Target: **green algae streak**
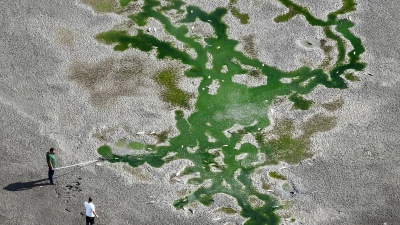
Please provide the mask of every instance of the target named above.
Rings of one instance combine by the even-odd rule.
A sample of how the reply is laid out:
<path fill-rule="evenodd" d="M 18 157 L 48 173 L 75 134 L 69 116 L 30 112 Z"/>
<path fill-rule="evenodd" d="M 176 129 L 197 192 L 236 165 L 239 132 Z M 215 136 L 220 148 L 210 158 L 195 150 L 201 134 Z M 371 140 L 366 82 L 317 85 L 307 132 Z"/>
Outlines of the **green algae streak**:
<path fill-rule="evenodd" d="M 237 0 L 230 0 L 228 7 L 228 8 L 231 12 L 233 16 L 240 20 L 241 24 L 248 24 L 249 19 L 249 15 L 244 13 L 240 13 L 240 11 L 233 5 L 237 3 Z"/>
<path fill-rule="evenodd" d="M 289 9 L 289 13 L 276 18 L 276 22 L 287 21 L 295 16 L 304 16 L 310 25 L 322 27 L 327 39 L 335 40 L 338 53 L 337 60 L 333 68 L 327 73 L 322 69 L 300 68 L 294 71 L 286 72 L 265 64 L 254 57 L 250 58 L 243 53 L 235 50 L 238 41 L 229 39 L 226 33 L 228 27 L 222 20 L 229 9 L 218 8 L 208 14 L 197 7 L 189 6 L 183 9 L 184 2 L 177 0 L 166 6 L 162 6 L 158 0 L 145 0 L 141 11 L 128 17 L 139 26 L 145 26 L 148 18 L 153 18 L 163 25 L 165 31 L 196 52 L 196 58 L 176 48 L 170 43 L 158 39 L 140 29 L 133 37 L 127 31 L 113 30 L 99 34 L 95 37 L 103 43 L 113 45 L 116 52 L 132 48 L 147 52 L 154 50 L 158 59 L 175 59 L 190 67 L 183 75 L 192 78 L 202 78 L 198 90 L 199 95 L 194 107 L 194 113 L 185 116 L 182 110 L 175 110 L 176 127 L 181 132 L 178 136 L 167 139 L 170 146 L 161 146 L 136 143 L 128 144 L 127 148 L 142 149 L 147 152 L 143 154 L 121 155 L 113 154 L 110 146 L 101 146 L 97 152 L 111 162 L 124 162 L 135 168 L 147 162 L 152 167 L 160 167 L 171 160 L 180 159 L 190 160 L 193 164 L 182 172 L 181 176 L 196 173 L 200 175 L 191 179 L 187 183 L 201 186 L 207 179 L 212 181 L 211 187 L 200 187 L 192 191 L 186 196 L 172 203 L 178 210 L 195 201 L 208 205 L 212 204 L 213 196 L 218 193 L 223 193 L 234 197 L 241 208 L 240 214 L 248 219 L 245 224 L 279 224 L 280 218 L 275 212 L 279 204 L 273 197 L 258 192 L 252 184 L 250 177 L 256 168 L 280 161 L 296 163 L 313 155 L 308 151 L 311 134 L 331 129 L 334 125 L 334 118 L 316 116 L 304 125 L 302 135 L 296 139 L 291 136 L 293 129 L 292 121 L 281 121 L 282 126 L 276 132 L 278 138 L 270 140 L 265 138 L 267 134 L 259 131 L 270 125 L 268 118 L 269 106 L 278 96 L 288 96 L 294 103 L 294 107 L 303 110 L 310 108 L 312 102 L 301 97 L 312 91 L 317 85 L 342 89 L 347 87 L 342 75 L 347 74 L 348 70 L 361 71 L 366 65 L 358 61 L 364 50 L 360 40 L 349 30 L 354 24 L 347 20 L 338 20 L 336 16 L 355 10 L 355 1 L 344 0 L 342 8 L 329 14 L 327 20 L 316 18 L 307 9 L 288 0 L 278 0 Z M 163 99 L 176 107 L 188 108 L 188 96 L 175 85 L 177 81 L 174 72 L 167 70 L 157 75 L 155 79 L 164 88 Z M 215 32 L 215 37 L 204 37 L 205 46 L 201 45 L 196 38 L 187 35 L 189 30 L 186 24 L 197 20 L 209 24 Z M 257 76 L 267 76 L 266 84 L 256 87 L 251 87 L 233 82 L 232 77 L 238 74 L 254 74 L 257 70 Z M 185 15 L 178 26 L 173 25 L 163 13 L 170 10 Z M 238 149 L 234 149 L 246 134 L 252 134 L 258 142 L 258 147 L 248 143 L 241 144 Z M 218 93 L 214 95 L 208 94 L 208 87 L 214 80 L 219 83 Z M 251 196 L 255 196 L 265 203 L 262 207 L 252 208 L 250 200 Z M 207 53 L 212 56 L 212 69 L 206 66 L 208 60 Z M 345 39 L 349 41 L 353 49 L 347 51 L 344 43 Z M 256 163 L 261 152 L 267 159 L 263 162 Z M 297 78 L 288 83 L 281 83 L 281 78 Z M 236 124 L 242 125 L 243 129 L 235 131 L 230 129 Z M 131 1 L 120 0 L 121 7 L 127 6 Z M 220 72 L 224 68 L 228 68 L 225 73 Z M 210 135 L 216 141 L 209 141 Z M 244 65 L 254 69 L 245 69 Z M 194 153 L 188 149 L 197 149 Z M 223 160 L 216 160 L 223 155 Z M 278 174 L 271 174 L 277 178 Z M 331 32 L 334 28 L 337 33 Z"/>
<path fill-rule="evenodd" d="M 269 176 L 276 179 L 284 180 L 287 180 L 286 177 L 274 171 L 272 172 L 271 173 L 270 171 Z"/>

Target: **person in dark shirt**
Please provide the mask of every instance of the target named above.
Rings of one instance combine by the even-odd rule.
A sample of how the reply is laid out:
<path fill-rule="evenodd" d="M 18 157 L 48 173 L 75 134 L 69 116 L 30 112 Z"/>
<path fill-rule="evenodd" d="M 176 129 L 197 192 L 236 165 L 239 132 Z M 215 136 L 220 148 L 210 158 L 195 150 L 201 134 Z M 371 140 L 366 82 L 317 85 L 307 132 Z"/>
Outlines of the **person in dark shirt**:
<path fill-rule="evenodd" d="M 50 182 L 51 185 L 55 185 L 53 178 L 54 174 L 54 170 L 56 166 L 55 148 L 50 148 L 50 151 L 46 153 L 46 158 L 48 166 L 48 175 Z"/>

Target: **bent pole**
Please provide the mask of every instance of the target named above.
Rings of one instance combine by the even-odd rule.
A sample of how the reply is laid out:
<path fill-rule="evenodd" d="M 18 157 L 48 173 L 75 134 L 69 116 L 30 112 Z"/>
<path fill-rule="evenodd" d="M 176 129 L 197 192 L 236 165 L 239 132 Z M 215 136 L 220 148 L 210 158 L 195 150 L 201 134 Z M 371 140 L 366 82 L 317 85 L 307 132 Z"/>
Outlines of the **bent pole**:
<path fill-rule="evenodd" d="M 91 161 L 81 163 L 68 166 L 57 168 L 53 168 L 56 170 L 62 169 L 66 168 L 73 167 L 86 164 L 93 163 L 101 160 L 93 160 Z"/>

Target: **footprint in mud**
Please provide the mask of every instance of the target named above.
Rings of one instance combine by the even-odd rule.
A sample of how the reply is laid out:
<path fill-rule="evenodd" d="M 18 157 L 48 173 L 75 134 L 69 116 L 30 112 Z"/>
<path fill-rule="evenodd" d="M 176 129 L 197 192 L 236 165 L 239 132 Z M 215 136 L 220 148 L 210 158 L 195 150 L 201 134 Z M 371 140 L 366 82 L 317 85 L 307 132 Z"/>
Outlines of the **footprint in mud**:
<path fill-rule="evenodd" d="M 76 198 L 77 196 L 77 192 L 81 192 L 82 191 L 81 186 L 80 188 L 82 177 L 81 179 L 79 176 L 78 181 L 72 182 L 72 183 L 65 186 L 67 188 L 62 188 L 56 189 L 57 195 L 58 193 L 58 198 L 63 199 L 67 202 L 72 198 Z"/>
<path fill-rule="evenodd" d="M 77 191 L 79 192 L 83 190 L 80 188 L 80 186 L 81 182 L 79 181 L 77 181 L 72 184 L 66 185 L 66 187 L 67 187 L 69 191 Z M 81 180 L 81 178 L 78 178 L 78 180 Z"/>

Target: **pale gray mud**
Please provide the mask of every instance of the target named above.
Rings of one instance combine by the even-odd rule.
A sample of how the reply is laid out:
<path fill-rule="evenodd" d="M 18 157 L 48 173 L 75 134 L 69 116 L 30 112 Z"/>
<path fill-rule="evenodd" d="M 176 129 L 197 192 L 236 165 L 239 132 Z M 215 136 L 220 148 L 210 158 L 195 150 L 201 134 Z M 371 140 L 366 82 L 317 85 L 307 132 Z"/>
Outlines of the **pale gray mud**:
<path fill-rule="evenodd" d="M 174 161 L 161 168 L 152 168 L 146 165 L 139 168 L 132 168 L 122 164 L 111 164 L 107 162 L 55 171 L 56 186 L 48 185 L 45 154 L 51 146 L 56 148 L 59 167 L 99 158 L 97 148 L 115 137 L 144 130 L 161 131 L 174 125 L 174 114 L 153 91 L 135 90 L 135 96 L 113 96 L 113 103 L 104 108 L 97 107 L 91 100 L 90 92 L 68 78 L 71 65 L 75 63 L 98 63 L 107 58 L 142 57 L 137 51 L 128 51 L 117 55 L 110 46 L 99 44 L 93 36 L 121 23 L 121 19 L 113 14 L 95 14 L 93 10 L 77 1 L 22 1 L 2 0 L 0 4 L 0 95 L 0 224 L 84 224 L 84 202 L 89 196 L 93 197 L 100 219 L 99 224 L 241 224 L 246 220 L 239 215 L 227 215 L 215 212 L 218 207 L 230 204 L 235 201 L 223 195 L 220 201 L 209 207 L 194 203 L 189 210 L 176 210 L 172 205 L 174 200 L 186 195 L 192 186 L 181 183 L 171 182 L 171 174 L 179 172 L 186 162 Z M 294 204 L 286 211 L 295 221 L 282 220 L 281 224 L 363 224 L 400 224 L 399 135 L 400 81 L 399 52 L 397 48 L 400 44 L 400 7 L 396 2 L 382 1 L 357 1 L 357 11 L 350 15 L 356 25 L 351 30 L 361 39 L 366 50 L 361 59 L 368 65 L 365 70 L 357 74 L 361 81 L 350 83 L 348 89 L 327 91 L 317 90 L 310 95 L 317 99 L 342 97 L 345 105 L 336 113 L 338 123 L 334 130 L 314 135 L 312 149 L 315 157 L 290 166 L 284 174 L 296 188 L 296 194 L 288 199 Z M 258 7 L 259 1 L 252 1 L 248 8 L 239 0 L 238 7 L 244 12 L 252 12 L 251 7 Z M 298 64 L 285 66 L 276 62 L 281 69 L 293 69 Z M 262 57 L 280 59 L 286 57 L 274 57 L 261 50 Z M 324 9 L 317 7 L 312 10 L 321 10 L 320 14 L 324 15 Z M 260 46 L 273 46 L 273 43 L 261 43 Z M 282 51 L 294 57 L 292 51 Z M 137 137 L 136 141 L 149 141 Z M 335 6 L 342 1 L 332 1 Z M 279 54 L 279 50 L 273 49 L 274 54 Z M 154 95 L 151 101 L 145 98 Z M 149 82 L 149 88 L 156 84 Z"/>

